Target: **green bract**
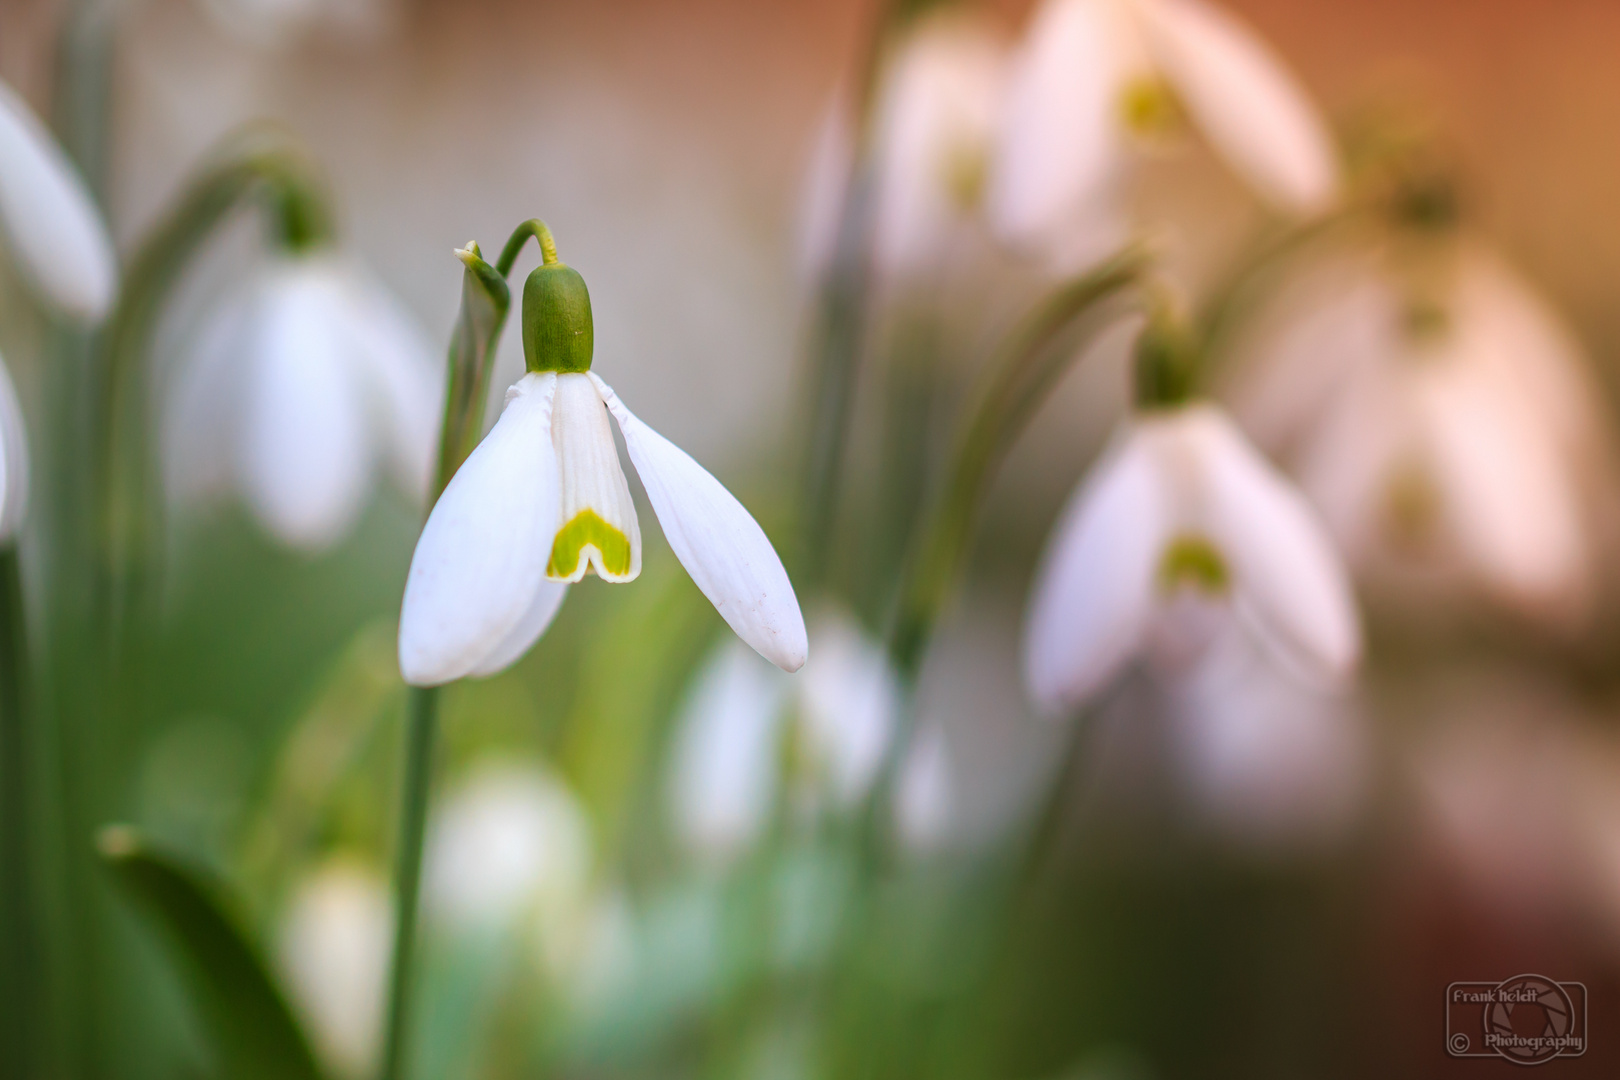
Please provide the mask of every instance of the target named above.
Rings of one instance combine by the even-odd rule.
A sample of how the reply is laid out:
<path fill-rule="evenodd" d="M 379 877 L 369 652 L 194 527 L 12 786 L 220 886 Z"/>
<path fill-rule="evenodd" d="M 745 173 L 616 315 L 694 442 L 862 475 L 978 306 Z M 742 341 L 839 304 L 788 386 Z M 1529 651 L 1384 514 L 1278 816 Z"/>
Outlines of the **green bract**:
<path fill-rule="evenodd" d="M 568 265 L 557 262 L 537 267 L 526 280 L 523 298 L 523 339 L 527 371 L 532 372 L 584 373 L 590 370 L 594 347 L 593 319 L 588 291 L 582 276 Z"/>

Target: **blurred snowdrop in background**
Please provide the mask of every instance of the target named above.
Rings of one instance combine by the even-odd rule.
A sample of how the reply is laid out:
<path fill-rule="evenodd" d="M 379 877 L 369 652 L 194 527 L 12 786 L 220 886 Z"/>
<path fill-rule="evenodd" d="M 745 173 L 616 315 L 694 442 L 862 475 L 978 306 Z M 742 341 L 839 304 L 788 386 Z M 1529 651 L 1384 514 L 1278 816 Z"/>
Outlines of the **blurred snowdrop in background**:
<path fill-rule="evenodd" d="M 292 547 L 318 553 L 344 538 L 365 510 L 376 474 L 385 469 L 406 497 L 419 500 L 427 489 L 443 393 L 435 352 L 407 312 L 360 268 L 331 253 L 276 255 L 220 301 L 195 331 L 166 409 L 166 459 L 171 497 L 183 501 L 234 490 L 273 537 Z"/>
<path fill-rule="evenodd" d="M 1050 711 L 1078 708 L 1102 690 L 1134 659 L 1152 657 L 1173 667 L 1185 666 L 1205 650 L 1221 621 L 1231 615 L 1270 652 L 1271 659 L 1330 683 L 1350 674 L 1360 651 L 1358 620 L 1346 573 L 1321 527 L 1299 494 L 1253 449 L 1217 407 L 1205 404 L 1148 411 L 1132 420 L 1071 502 L 1054 534 L 1035 588 L 1027 633 L 1026 679 L 1034 699 Z"/>
<path fill-rule="evenodd" d="M 1366 250 L 1332 254 L 1306 267 L 1260 319 L 1234 394 L 1239 415 L 1267 448 L 1287 460 L 1349 558 L 1368 572 L 1401 564 L 1459 569 L 1498 599 L 1544 617 L 1568 618 L 1590 607 L 1595 579 L 1594 550 L 1603 499 L 1597 486 L 1613 436 L 1585 357 L 1560 321 L 1514 272 L 1475 239 L 1431 239 L 1417 250 L 1397 239 Z"/>
<path fill-rule="evenodd" d="M 385 876 L 359 860 L 334 856 L 295 885 L 281 920 L 277 956 L 293 1000 L 311 1030 L 318 1053 L 335 1074 L 348 1079 L 370 1076 L 379 1061 L 389 946 L 393 933 L 393 914 Z"/>
<path fill-rule="evenodd" d="M 11 87 L 0 81 L 0 216 L 0 228 L 12 253 L 31 282 L 48 302 L 75 318 L 92 322 L 106 315 L 114 300 L 117 286 L 117 261 L 107 230 L 82 179 L 43 123 Z"/>
<path fill-rule="evenodd" d="M 1571 1073 L 1615 1074 L 1603 1003 L 1620 974 L 1619 619 L 1605 556 L 1620 527 L 1614 431 L 1619 159 L 1603 150 L 1620 14 L 1594 3 L 1432 5 L 1264 0 L 996 0 L 585 5 L 429 0 L 30 0 L 0 20 L 0 1060 L 25 1080 L 287 1077 L 693 1077 L 1434 1076 L 1445 1059 L 1433 1025 L 1449 982 L 1531 972 L 1592 987 L 1592 1045 Z"/>
<path fill-rule="evenodd" d="M 1131 219 L 1131 182 L 1134 159 L 1176 145 L 1196 131 L 1263 201 L 1284 214 L 1309 215 L 1325 209 L 1335 194 L 1337 166 L 1331 140 L 1314 106 L 1272 50 L 1231 14 L 1200 0 L 1049 0 L 1039 6 L 1013 62 L 992 176 L 989 207 L 993 223 L 1007 240 L 1043 254 L 1068 270 L 1110 253 L 1139 223 Z"/>

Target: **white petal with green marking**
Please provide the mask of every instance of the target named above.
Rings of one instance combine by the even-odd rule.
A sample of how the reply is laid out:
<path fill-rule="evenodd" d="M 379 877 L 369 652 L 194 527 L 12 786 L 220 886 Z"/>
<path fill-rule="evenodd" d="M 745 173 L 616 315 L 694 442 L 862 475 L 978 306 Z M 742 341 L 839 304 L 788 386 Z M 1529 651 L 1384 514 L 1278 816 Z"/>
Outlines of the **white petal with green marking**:
<path fill-rule="evenodd" d="M 548 551 L 547 576 L 554 581 L 577 582 L 590 570 L 609 582 L 628 582 L 639 575 L 641 564 L 641 540 L 634 506 L 621 465 L 602 397 L 587 374 L 560 373 L 552 415 L 552 434 L 561 476 L 559 525 Z"/>
<path fill-rule="evenodd" d="M 673 551 L 698 586 L 738 636 L 773 663 L 790 672 L 803 666 L 809 649 L 802 613 L 785 569 L 759 525 L 731 493 L 693 459 L 634 416 L 600 378 L 590 375 L 624 436 L 628 451 Z"/>
<path fill-rule="evenodd" d="M 1146 42 L 1158 66 L 1201 131 L 1237 174 L 1277 208 L 1302 215 L 1322 211 L 1333 198 L 1337 184 L 1337 163 L 1326 127 L 1303 88 L 1269 46 L 1241 21 L 1201 0 L 1141 0 L 1136 6 Z"/>

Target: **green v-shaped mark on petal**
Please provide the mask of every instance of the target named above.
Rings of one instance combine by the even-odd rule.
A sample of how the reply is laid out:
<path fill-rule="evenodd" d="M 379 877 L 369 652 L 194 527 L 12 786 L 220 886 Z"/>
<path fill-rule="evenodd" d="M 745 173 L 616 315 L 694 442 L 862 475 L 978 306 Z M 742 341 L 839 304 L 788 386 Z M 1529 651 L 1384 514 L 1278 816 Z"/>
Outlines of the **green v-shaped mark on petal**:
<path fill-rule="evenodd" d="M 574 578 L 586 569 L 582 564 L 594 553 L 599 572 L 620 579 L 629 579 L 633 557 L 630 542 L 622 531 L 605 520 L 592 509 L 583 509 L 557 532 L 546 571 L 548 578 L 563 580 Z"/>

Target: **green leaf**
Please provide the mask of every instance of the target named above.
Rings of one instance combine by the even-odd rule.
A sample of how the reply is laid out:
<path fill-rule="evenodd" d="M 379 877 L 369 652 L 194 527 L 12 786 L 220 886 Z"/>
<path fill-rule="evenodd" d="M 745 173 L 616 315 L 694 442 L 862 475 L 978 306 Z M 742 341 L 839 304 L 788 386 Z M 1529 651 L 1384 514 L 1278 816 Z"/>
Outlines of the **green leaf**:
<path fill-rule="evenodd" d="M 461 309 L 450 345 L 448 379 L 440 462 L 434 493 L 435 499 L 482 437 L 482 423 L 488 385 L 497 345 L 511 305 L 510 291 L 502 272 L 484 260 L 476 242 L 456 252 L 464 267 Z"/>
<path fill-rule="evenodd" d="M 323 1080 L 321 1071 L 287 1003 L 270 976 L 258 952 L 227 913 L 222 886 L 205 873 L 152 846 L 131 827 L 115 826 L 103 830 L 98 843 L 103 859 L 127 894 L 163 928 L 174 956 L 185 973 L 191 997 L 211 1043 L 217 1075 L 234 1080 Z"/>

